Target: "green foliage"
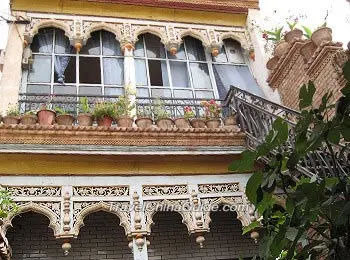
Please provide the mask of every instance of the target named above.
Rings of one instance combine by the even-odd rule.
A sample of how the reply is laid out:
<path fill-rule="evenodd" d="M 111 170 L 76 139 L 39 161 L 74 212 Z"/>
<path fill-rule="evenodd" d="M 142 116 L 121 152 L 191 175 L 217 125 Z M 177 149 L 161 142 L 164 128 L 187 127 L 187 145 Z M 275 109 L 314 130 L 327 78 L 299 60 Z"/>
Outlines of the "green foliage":
<path fill-rule="evenodd" d="M 90 113 L 90 109 L 88 99 L 87 97 L 83 97 L 79 99 L 79 112 L 82 113 Z"/>
<path fill-rule="evenodd" d="M 152 107 L 148 105 L 143 105 L 145 106 L 137 106 L 137 117 L 140 118 L 144 117 L 145 118 L 152 118 Z"/>
<path fill-rule="evenodd" d="M 0 219 L 6 218 L 9 214 L 13 214 L 17 212 L 18 211 L 18 207 L 17 206 L 11 197 L 9 192 L 4 188 L 0 186 Z"/>
<path fill-rule="evenodd" d="M 281 27 L 275 27 L 273 30 L 269 31 L 265 30 L 264 33 L 265 34 L 268 36 L 263 38 L 267 39 L 265 40 L 276 42 L 280 41 L 282 37 L 282 34 L 283 26 Z"/>
<path fill-rule="evenodd" d="M 116 116 L 119 117 L 125 116 L 126 117 L 131 117 L 131 113 L 134 108 L 135 110 L 135 104 L 131 102 L 131 100 L 127 92 L 125 95 L 120 96 L 117 101 L 116 104 Z"/>
<path fill-rule="evenodd" d="M 37 113 L 37 111 L 33 110 L 29 110 L 31 111 L 28 111 L 24 114 L 27 115 L 36 115 Z"/>
<path fill-rule="evenodd" d="M 115 118 L 116 116 L 116 106 L 114 102 L 101 101 L 96 103 L 95 104 L 92 115 L 97 119 L 100 119 L 106 116 L 108 117 Z"/>
<path fill-rule="evenodd" d="M 311 39 L 312 33 L 313 33 L 311 29 L 305 26 L 302 26 L 302 27 L 304 31 L 304 35 L 307 39 Z"/>
<path fill-rule="evenodd" d="M 20 116 L 20 114 L 19 110 L 18 105 L 10 105 L 7 110 L 6 113 L 7 116 Z"/>
<path fill-rule="evenodd" d="M 298 22 L 298 20 L 296 19 L 292 22 L 286 21 L 286 23 L 287 23 L 289 28 L 291 31 L 294 30 Z"/>
<path fill-rule="evenodd" d="M 154 110 L 155 120 L 161 120 L 159 119 L 169 118 L 170 116 L 168 111 L 166 111 L 166 108 L 164 102 L 158 98 L 158 99 L 155 100 L 154 106 Z"/>
<path fill-rule="evenodd" d="M 64 107 L 55 106 L 54 109 L 54 110 L 57 114 L 58 115 L 72 115 L 73 113 L 74 112 L 70 110 L 66 110 L 66 108 Z"/>
<path fill-rule="evenodd" d="M 314 109 L 312 102 L 316 89 L 313 83 L 309 81 L 309 84 L 302 86 L 299 96 L 301 113 L 300 118 L 294 129 L 295 137 L 290 150 L 285 149 L 285 144 L 290 130 L 288 126 L 281 118 L 277 118 L 273 124 L 273 128 L 266 137 L 264 142 L 254 152 L 250 151 L 243 152 L 241 160 L 233 162 L 229 167 L 230 170 L 245 171 L 253 168 L 255 161 L 267 156 L 271 159 L 261 171 L 253 174 L 247 182 L 246 193 L 248 198 L 254 205 L 261 218 L 243 229 L 244 233 L 259 229 L 264 229 L 264 236 L 260 242 L 259 255 L 261 259 L 270 260 L 281 259 L 290 260 L 317 259 L 323 255 L 328 259 L 350 259 L 350 177 L 342 175 L 331 144 L 337 144 L 341 141 L 350 141 L 350 100 L 349 81 L 341 92 L 345 94 L 334 104 L 328 104 L 332 97 L 332 93 L 326 93 L 323 97 L 320 105 Z M 304 177 L 296 179 L 294 175 L 299 162 L 308 154 L 322 147 L 327 147 L 331 157 L 330 167 L 333 164 L 333 171 L 329 174 L 310 178 Z M 276 190 L 284 195 L 285 201 L 285 207 L 276 206 L 278 202 L 275 194 Z M 343 71 L 345 79 L 350 80 L 350 61 L 345 64 Z M 330 117 L 333 112 L 334 116 Z"/>

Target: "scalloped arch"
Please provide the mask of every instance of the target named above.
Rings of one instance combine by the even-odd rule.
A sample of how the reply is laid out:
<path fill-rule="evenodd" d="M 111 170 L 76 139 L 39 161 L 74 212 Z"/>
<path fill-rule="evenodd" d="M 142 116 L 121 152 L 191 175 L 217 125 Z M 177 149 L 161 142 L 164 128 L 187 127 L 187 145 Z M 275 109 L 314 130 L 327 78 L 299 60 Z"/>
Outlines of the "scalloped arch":
<path fill-rule="evenodd" d="M 157 36 L 164 45 L 168 40 L 168 37 L 163 33 L 153 28 L 149 27 L 145 28 L 142 28 L 136 31 L 134 35 L 134 40 L 136 43 L 139 39 L 138 37 L 142 35 L 148 33 Z"/>
<path fill-rule="evenodd" d="M 182 39 L 185 37 L 189 36 L 194 38 L 202 42 L 203 46 L 206 47 L 210 46 L 210 42 L 208 38 L 206 36 L 199 32 L 191 29 L 189 29 L 182 32 L 181 32 L 179 37 Z"/>
<path fill-rule="evenodd" d="M 122 36 L 120 30 L 115 26 L 114 26 L 111 24 L 103 22 L 100 23 L 94 24 L 93 24 L 89 27 L 87 29 L 84 35 L 83 40 L 84 38 L 84 43 L 91 37 L 91 33 L 102 30 L 104 30 L 114 34 L 116 36 L 116 40 L 120 42 L 122 38 Z"/>
<path fill-rule="evenodd" d="M 66 36 L 70 39 L 74 38 L 73 37 L 73 33 L 71 29 L 70 30 L 70 26 L 61 21 L 52 19 L 48 20 L 43 20 L 34 25 L 32 29 L 29 33 L 30 36 L 33 37 L 37 34 L 39 30 L 43 28 L 52 27 L 60 29 L 64 31 Z"/>
<path fill-rule="evenodd" d="M 57 236 L 60 232 L 60 225 L 58 224 L 60 220 L 57 217 L 55 213 L 51 210 L 45 207 L 33 202 L 29 202 L 29 203 L 22 205 L 20 205 L 16 214 L 9 215 L 4 221 L 2 227 L 1 226 L 2 230 L 6 235 L 7 230 L 11 227 L 12 227 L 12 220 L 17 216 L 23 213 L 32 212 L 34 212 L 42 215 L 48 218 L 50 222 L 49 226 L 53 231 L 55 236 Z"/>
<path fill-rule="evenodd" d="M 249 50 L 249 45 L 246 39 L 237 33 L 231 32 L 227 32 L 229 33 L 225 33 L 219 36 L 219 40 L 222 44 L 225 39 L 231 39 L 236 41 L 240 43 L 241 47 L 246 50 Z"/>
<path fill-rule="evenodd" d="M 120 227 L 121 225 L 124 229 L 126 235 L 127 235 L 131 233 L 130 220 L 125 212 L 121 212 L 120 210 L 112 211 L 110 210 L 111 206 L 111 205 L 105 202 L 100 202 L 96 204 L 94 204 L 85 208 L 79 212 L 76 218 L 76 221 L 73 227 L 73 231 L 75 236 L 79 236 L 80 229 L 84 224 L 84 218 L 90 214 L 100 211 L 101 211 L 115 215 L 119 218 L 120 222 Z"/>

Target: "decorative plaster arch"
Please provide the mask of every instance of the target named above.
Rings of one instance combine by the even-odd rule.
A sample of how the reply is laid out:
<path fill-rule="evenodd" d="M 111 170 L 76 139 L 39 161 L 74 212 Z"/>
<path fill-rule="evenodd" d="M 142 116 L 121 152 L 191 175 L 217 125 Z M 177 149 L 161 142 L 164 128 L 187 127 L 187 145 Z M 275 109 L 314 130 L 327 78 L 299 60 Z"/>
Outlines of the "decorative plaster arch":
<path fill-rule="evenodd" d="M 25 39 L 29 42 L 31 43 L 34 37 L 38 32 L 39 30 L 43 28 L 52 27 L 60 29 L 64 31 L 66 36 L 71 40 L 73 37 L 73 32 L 68 24 L 62 21 L 53 19 L 48 19 L 50 20 L 41 20 L 34 24 L 29 31 L 26 31 L 25 35 Z"/>
<path fill-rule="evenodd" d="M 134 37 L 134 42 L 136 43 L 139 39 L 138 37 L 141 35 L 148 33 L 149 33 L 158 37 L 159 38 L 160 38 L 161 43 L 166 44 L 168 40 L 168 39 L 167 35 L 163 32 L 163 33 L 155 28 L 149 27 L 145 27 L 147 28 L 142 28 L 136 31 L 135 30 Z"/>
<path fill-rule="evenodd" d="M 116 40 L 119 42 L 121 41 L 122 37 L 121 31 L 118 28 L 118 27 L 112 24 L 103 22 L 98 23 L 94 24 L 87 28 L 85 33 L 83 37 L 84 45 L 91 36 L 91 32 L 92 33 L 96 31 L 104 30 L 114 34 L 116 36 Z"/>
<path fill-rule="evenodd" d="M 103 211 L 115 215 L 119 218 L 120 222 L 120 226 L 124 227 L 125 234 L 128 235 L 131 233 L 131 224 L 129 212 L 122 212 L 117 206 L 115 211 L 111 211 L 111 205 L 105 202 L 101 201 L 97 203 L 96 203 L 84 208 L 77 214 L 75 224 L 74 222 L 73 230 L 74 236 L 78 237 L 80 229 L 84 224 L 84 218 L 90 214 L 100 211 Z"/>
<path fill-rule="evenodd" d="M 239 204 L 235 202 L 236 201 L 229 198 L 221 197 L 214 200 L 203 208 L 211 209 L 215 206 L 217 207 L 225 205 L 232 206 L 240 205 Z M 245 211 L 236 211 L 237 217 L 237 218 L 241 223 L 243 227 L 248 226 L 251 222 L 250 216 L 248 211 L 244 212 Z M 204 228 L 210 229 L 209 227 L 212 220 L 210 216 L 211 212 L 211 211 L 207 210 L 209 211 L 204 212 Z"/>
<path fill-rule="evenodd" d="M 222 45 L 224 40 L 227 39 L 232 39 L 240 43 L 241 47 L 245 50 L 249 51 L 250 50 L 250 46 L 245 38 L 244 36 L 243 38 L 243 33 L 228 32 L 219 36 L 219 40 L 221 45 Z"/>
<path fill-rule="evenodd" d="M 150 201 L 151 205 L 147 205 L 145 208 L 149 209 L 145 212 L 146 224 L 146 230 L 150 235 L 151 233 L 151 228 L 155 223 L 153 220 L 154 215 L 158 212 L 168 212 L 160 210 L 165 207 L 165 208 L 169 207 L 170 208 L 174 207 L 177 208 L 184 208 L 180 201 L 174 200 L 175 201 L 168 200 L 164 200 L 162 201 Z M 194 222 L 193 221 L 192 214 L 188 211 L 182 211 L 174 210 L 170 212 L 175 212 L 179 214 L 182 218 L 182 222 L 187 228 L 189 234 L 191 234 L 195 228 Z"/>
<path fill-rule="evenodd" d="M 202 42 L 202 45 L 206 48 L 207 48 L 211 45 L 210 42 L 210 41 L 207 36 L 203 35 L 201 32 L 191 29 L 187 29 L 189 30 L 183 30 L 185 31 L 181 32 L 179 38 L 183 39 L 184 37 L 189 36 L 194 38 Z"/>
<path fill-rule="evenodd" d="M 49 220 L 50 221 L 49 226 L 53 231 L 55 236 L 57 236 L 60 232 L 60 220 L 57 216 L 52 210 L 48 208 L 33 202 L 32 202 L 27 203 L 22 205 L 19 205 L 18 210 L 15 214 L 12 214 L 3 220 L 3 224 L 1 227 L 5 235 L 10 226 L 11 228 L 12 226 L 12 221 L 14 218 L 22 213 L 33 212 L 46 216 Z"/>

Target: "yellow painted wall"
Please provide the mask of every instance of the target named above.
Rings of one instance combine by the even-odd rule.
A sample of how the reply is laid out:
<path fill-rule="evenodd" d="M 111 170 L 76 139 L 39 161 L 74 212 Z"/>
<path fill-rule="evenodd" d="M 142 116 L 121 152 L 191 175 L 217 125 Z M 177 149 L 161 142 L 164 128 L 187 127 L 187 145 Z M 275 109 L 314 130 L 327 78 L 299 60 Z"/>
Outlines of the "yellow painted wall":
<path fill-rule="evenodd" d="M 98 16 L 111 17 L 130 18 L 156 20 L 176 22 L 180 22 L 206 24 L 230 26 L 245 26 L 246 18 L 246 14 L 235 14 L 212 12 L 197 11 L 173 9 L 169 8 L 161 8 L 141 6 L 117 4 L 109 3 L 91 2 L 80 0 L 11 0 L 12 6 L 12 10 L 17 11 L 40 12 L 51 13 L 74 14 Z"/>
<path fill-rule="evenodd" d="M 149 175 L 182 175 L 211 174 L 220 174 L 227 173 L 228 166 L 232 160 L 238 159 L 238 156 L 224 156 L 226 155 L 212 156 L 207 155 L 199 156 L 128 156 L 98 155 L 51 155 L 29 154 L 1 154 L 0 159 L 0 175 L 121 175 L 126 176 Z"/>

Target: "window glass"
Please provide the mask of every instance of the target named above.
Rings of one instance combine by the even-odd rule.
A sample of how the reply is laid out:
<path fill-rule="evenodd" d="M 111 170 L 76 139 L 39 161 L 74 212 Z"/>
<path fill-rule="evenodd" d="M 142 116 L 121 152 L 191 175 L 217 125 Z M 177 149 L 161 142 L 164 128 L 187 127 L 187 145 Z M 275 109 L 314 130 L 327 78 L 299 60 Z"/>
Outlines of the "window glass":
<path fill-rule="evenodd" d="M 102 91 L 101 87 L 97 86 L 80 86 L 79 89 L 79 95 L 102 95 Z"/>
<path fill-rule="evenodd" d="M 157 88 L 155 89 L 151 89 L 152 97 L 171 97 L 171 93 L 170 89 L 163 89 Z"/>
<path fill-rule="evenodd" d="M 54 28 L 45 28 L 44 29 L 40 29 L 38 33 L 34 38 L 32 43 L 31 44 L 31 48 L 32 52 L 37 53 L 52 53 L 53 43 Z"/>
<path fill-rule="evenodd" d="M 193 98 L 193 92 L 190 90 L 183 90 L 175 89 L 174 92 L 174 97 L 177 98 Z"/>
<path fill-rule="evenodd" d="M 139 57 L 143 57 L 145 56 L 144 51 L 143 36 L 140 36 L 139 38 L 140 40 L 136 42 L 135 47 L 134 53 L 133 51 L 134 56 Z"/>
<path fill-rule="evenodd" d="M 122 56 L 120 45 L 120 43 L 116 40 L 116 36 L 112 33 L 106 31 L 102 31 L 102 51 L 103 55 L 110 56 Z"/>
<path fill-rule="evenodd" d="M 225 50 L 225 47 L 222 47 L 219 52 L 218 56 L 214 57 L 213 55 L 212 57 L 213 61 L 216 62 L 228 62 Z"/>
<path fill-rule="evenodd" d="M 50 85 L 37 85 L 29 84 L 27 87 L 27 92 L 29 93 L 46 94 L 50 94 L 51 90 L 51 89 Z"/>
<path fill-rule="evenodd" d="M 196 88 L 203 88 L 210 89 L 212 88 L 210 79 L 209 75 L 208 66 L 206 63 L 190 63 L 190 67 L 193 83 L 193 87 Z"/>
<path fill-rule="evenodd" d="M 204 48 L 201 42 L 201 41 L 191 37 L 186 37 L 184 41 L 185 41 L 186 48 L 189 60 L 200 61 L 206 61 L 205 55 Z"/>
<path fill-rule="evenodd" d="M 176 87 L 190 88 L 190 86 L 188 74 L 187 63 L 185 62 L 170 61 L 170 66 L 172 78 L 173 86 Z"/>
<path fill-rule="evenodd" d="M 58 56 L 58 55 L 54 57 L 54 82 L 57 83 L 75 83 L 76 81 L 76 58 L 73 56 Z"/>
<path fill-rule="evenodd" d="M 160 38 L 151 34 L 145 34 L 144 37 L 146 46 L 147 56 L 149 58 L 165 58 L 165 52 L 163 44 L 160 42 Z"/>
<path fill-rule="evenodd" d="M 135 63 L 136 79 L 136 85 L 141 86 L 147 86 L 148 84 L 146 68 L 146 65 L 145 60 L 137 59 L 135 59 Z"/>
<path fill-rule="evenodd" d="M 203 99 L 209 99 L 214 98 L 214 93 L 211 91 L 196 91 L 196 98 Z"/>
<path fill-rule="evenodd" d="M 80 68 L 79 73 L 80 83 L 97 84 L 101 84 L 101 75 L 100 62 L 100 58 L 90 57 L 80 57 L 79 68 Z"/>
<path fill-rule="evenodd" d="M 56 28 L 55 33 L 55 53 L 64 54 L 70 54 L 74 52 L 74 48 L 70 43 L 69 39 L 65 36 L 65 32 L 61 30 L 57 30 Z"/>
<path fill-rule="evenodd" d="M 76 87 L 77 86 L 61 85 L 55 85 L 53 89 L 53 93 L 56 94 L 70 94 L 75 95 L 77 94 Z"/>
<path fill-rule="evenodd" d="M 149 97 L 149 92 L 148 88 L 137 88 L 137 96 L 140 97 Z"/>
<path fill-rule="evenodd" d="M 33 62 L 32 67 L 29 71 L 29 75 L 28 78 L 29 82 L 47 83 L 51 82 L 51 56 L 35 55 L 33 55 Z"/>
<path fill-rule="evenodd" d="M 172 55 L 169 51 L 168 54 L 169 59 L 175 59 L 182 60 L 186 60 L 186 56 L 184 48 L 184 47 L 183 43 L 182 46 L 181 44 L 176 54 L 174 55 Z"/>
<path fill-rule="evenodd" d="M 168 74 L 167 70 L 167 66 L 166 61 L 154 60 L 148 60 L 149 72 L 151 86 L 169 86 Z"/>
<path fill-rule="evenodd" d="M 108 95 L 117 95 L 117 96 L 125 94 L 124 93 L 124 89 L 122 88 L 116 88 L 110 87 L 106 87 L 105 89 L 105 93 L 103 94 Z"/>
<path fill-rule="evenodd" d="M 104 84 L 113 85 L 122 85 L 124 81 L 124 60 L 119 58 L 103 58 L 103 66 L 104 80 Z"/>
<path fill-rule="evenodd" d="M 100 32 L 93 32 L 87 42 L 86 45 L 83 46 L 80 52 L 80 54 L 91 55 L 100 55 Z"/>
<path fill-rule="evenodd" d="M 238 42 L 231 39 L 224 40 L 224 42 L 225 47 L 229 60 L 229 62 L 236 63 L 245 63 L 244 60 L 242 53 L 241 47 L 239 43 Z"/>

